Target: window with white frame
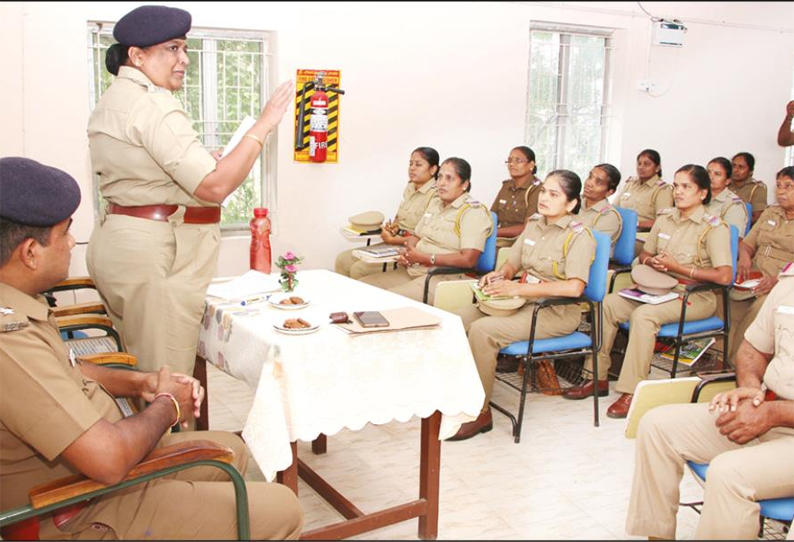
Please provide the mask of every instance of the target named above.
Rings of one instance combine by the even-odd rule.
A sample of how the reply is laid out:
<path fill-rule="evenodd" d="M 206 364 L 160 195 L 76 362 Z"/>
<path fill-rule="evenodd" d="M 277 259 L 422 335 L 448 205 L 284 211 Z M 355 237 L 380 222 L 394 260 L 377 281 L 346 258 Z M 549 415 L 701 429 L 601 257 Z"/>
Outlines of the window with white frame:
<path fill-rule="evenodd" d="M 539 172 L 546 173 L 555 169 L 570 169 L 585 179 L 591 167 L 604 161 L 608 133 L 610 88 L 611 30 L 562 27 L 549 24 L 533 23 L 530 32 L 528 99 L 525 141 L 535 152 Z"/>
<path fill-rule="evenodd" d="M 270 74 L 276 58 L 269 51 L 271 35 L 265 32 L 201 29 L 193 28 L 189 34 L 187 43 L 190 62 L 183 86 L 175 95 L 183 104 L 204 146 L 210 151 L 223 148 L 246 115 L 258 118 L 270 89 Z M 230 196 L 222 213 L 221 227 L 225 230 L 247 229 L 255 207 L 262 206 L 270 208 L 273 214 L 276 200 L 275 169 L 275 138 L 270 138 L 264 150 L 264 159 L 260 156 L 245 182 Z M 90 105 L 92 110 L 114 78 L 105 68 L 106 51 L 115 41 L 112 36 L 113 24 L 92 22 L 88 26 L 89 39 Z M 95 179 L 97 211 L 101 200 Z"/>

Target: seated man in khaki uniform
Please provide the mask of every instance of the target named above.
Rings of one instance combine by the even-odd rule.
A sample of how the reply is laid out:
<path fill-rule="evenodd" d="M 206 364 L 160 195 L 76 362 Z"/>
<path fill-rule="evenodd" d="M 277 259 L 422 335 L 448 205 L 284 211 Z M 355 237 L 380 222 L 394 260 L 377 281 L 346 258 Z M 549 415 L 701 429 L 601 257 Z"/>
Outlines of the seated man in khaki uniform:
<path fill-rule="evenodd" d="M 80 363 L 61 339 L 54 317 L 40 294 L 67 277 L 74 240 L 69 230 L 72 215 L 80 203 L 80 189 L 69 174 L 26 158 L 0 158 L 0 380 L 0 510 L 26 505 L 30 487 L 78 473 L 104 484 L 116 484 L 154 448 L 199 438 L 217 441 L 235 451 L 235 466 L 243 473 L 249 456 L 243 442 L 231 432 L 167 433 L 170 426 L 191 421 L 198 413 L 205 392 L 194 378 L 170 372 L 167 366 L 154 373 L 117 370 Z M 226 475 L 218 469 L 196 468 L 100 497 L 40 520 L 40 539 L 116 538 L 121 539 L 235 539 L 237 534 L 234 490 Z M 262 482 L 247 483 L 252 538 L 298 538 L 302 525 L 302 512 L 295 495 L 284 486 Z M 112 395 L 138 397 L 152 403 L 140 413 L 125 418 Z"/>
<path fill-rule="evenodd" d="M 756 539 L 759 526 L 759 500 L 794 496 L 794 264 L 789 263 L 780 276 L 780 281 L 771 292 L 756 319 L 746 332 L 737 357 L 736 371 L 739 388 L 717 395 L 710 403 L 665 405 L 653 409 L 642 418 L 638 429 L 635 471 L 626 529 L 630 535 L 675 539 L 680 483 L 686 460 L 710 464 L 705 485 L 704 504 L 695 539 Z"/>

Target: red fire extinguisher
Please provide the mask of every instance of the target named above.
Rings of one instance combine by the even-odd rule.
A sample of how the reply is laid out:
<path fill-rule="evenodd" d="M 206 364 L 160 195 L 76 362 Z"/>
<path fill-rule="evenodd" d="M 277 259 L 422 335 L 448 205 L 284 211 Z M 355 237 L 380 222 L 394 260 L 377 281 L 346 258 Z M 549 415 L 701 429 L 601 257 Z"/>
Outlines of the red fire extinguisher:
<path fill-rule="evenodd" d="M 312 112 L 310 119 L 310 131 L 309 136 L 310 142 L 309 155 L 311 162 L 325 162 L 327 155 L 328 109 L 328 96 L 324 91 L 324 87 L 318 85 L 311 99 L 310 105 Z"/>

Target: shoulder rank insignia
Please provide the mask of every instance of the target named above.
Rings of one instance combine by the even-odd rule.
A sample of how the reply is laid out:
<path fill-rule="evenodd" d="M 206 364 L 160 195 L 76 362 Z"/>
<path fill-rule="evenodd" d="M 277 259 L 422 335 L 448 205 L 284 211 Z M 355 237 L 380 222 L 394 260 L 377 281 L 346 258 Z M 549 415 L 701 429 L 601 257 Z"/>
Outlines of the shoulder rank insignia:
<path fill-rule="evenodd" d="M 529 220 L 533 221 L 540 220 L 543 215 L 542 215 L 539 213 L 535 213 L 529 217 Z"/>
<path fill-rule="evenodd" d="M 482 206 L 482 203 L 477 200 L 473 199 L 469 199 L 469 200 L 465 202 L 467 203 L 471 206 Z"/>
<path fill-rule="evenodd" d="M 584 225 L 583 222 L 576 221 L 570 223 L 570 227 L 573 232 L 579 234 L 577 233 L 581 233 L 584 229 Z"/>
<path fill-rule="evenodd" d="M 672 188 L 672 185 L 661 179 L 658 181 L 657 182 L 657 186 L 663 187 L 668 186 Z"/>
<path fill-rule="evenodd" d="M 659 216 L 668 215 L 673 213 L 675 209 L 676 208 L 673 207 L 669 208 L 665 208 L 660 210 L 657 214 L 657 216 Z"/>
<path fill-rule="evenodd" d="M 600 212 L 601 215 L 605 215 L 611 212 L 612 211 L 612 207 L 610 206 L 605 206 Z"/>
<path fill-rule="evenodd" d="M 704 214 L 703 218 L 705 222 L 706 222 L 713 227 L 717 227 L 718 226 L 722 223 L 722 219 L 718 216 L 706 214 Z"/>
<path fill-rule="evenodd" d="M 543 183 L 542 182 L 539 178 L 535 177 L 532 181 L 532 183 L 534 186 L 538 186 Z"/>
<path fill-rule="evenodd" d="M 14 314 L 14 310 L 6 307 L 0 307 L 0 315 L 10 315 Z"/>

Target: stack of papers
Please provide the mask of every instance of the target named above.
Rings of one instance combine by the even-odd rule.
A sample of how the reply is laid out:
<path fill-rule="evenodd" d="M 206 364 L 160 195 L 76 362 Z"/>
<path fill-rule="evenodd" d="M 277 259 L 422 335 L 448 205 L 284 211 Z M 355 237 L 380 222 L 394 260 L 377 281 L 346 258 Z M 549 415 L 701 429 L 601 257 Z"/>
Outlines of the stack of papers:
<path fill-rule="evenodd" d="M 359 252 L 364 254 L 370 257 L 379 258 L 385 258 L 399 255 L 399 251 L 397 248 L 390 246 L 382 246 L 378 247 L 369 247 L 358 249 Z"/>
<path fill-rule="evenodd" d="M 239 277 L 227 282 L 216 284 L 211 284 L 207 290 L 207 295 L 220 298 L 226 300 L 240 300 L 248 298 L 254 295 L 274 292 L 280 290 L 280 286 L 276 277 L 256 271 L 252 270 Z"/>
<path fill-rule="evenodd" d="M 637 289 L 630 288 L 626 288 L 619 291 L 619 295 L 632 300 L 655 305 L 677 299 L 680 295 L 676 292 L 672 291 L 664 295 L 658 296 L 645 293 Z"/>

